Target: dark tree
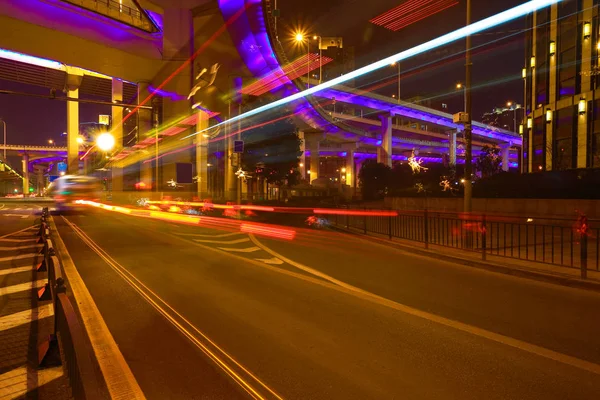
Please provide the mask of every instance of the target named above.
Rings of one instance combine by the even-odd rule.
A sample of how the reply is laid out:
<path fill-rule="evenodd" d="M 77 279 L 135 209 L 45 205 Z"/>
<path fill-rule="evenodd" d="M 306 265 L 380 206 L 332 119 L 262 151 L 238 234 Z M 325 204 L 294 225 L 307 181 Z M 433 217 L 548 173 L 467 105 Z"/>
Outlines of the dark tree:
<path fill-rule="evenodd" d="M 482 149 L 480 155 L 479 155 L 475 165 L 477 171 L 481 173 L 482 178 L 488 177 L 496 174 L 501 171 L 501 162 L 502 158 L 500 155 L 500 150 L 498 147 L 485 145 Z"/>
<path fill-rule="evenodd" d="M 359 172 L 360 187 L 363 199 L 368 200 L 381 199 L 387 194 L 391 175 L 391 168 L 382 163 L 378 163 L 374 160 L 366 160 L 363 164 Z"/>

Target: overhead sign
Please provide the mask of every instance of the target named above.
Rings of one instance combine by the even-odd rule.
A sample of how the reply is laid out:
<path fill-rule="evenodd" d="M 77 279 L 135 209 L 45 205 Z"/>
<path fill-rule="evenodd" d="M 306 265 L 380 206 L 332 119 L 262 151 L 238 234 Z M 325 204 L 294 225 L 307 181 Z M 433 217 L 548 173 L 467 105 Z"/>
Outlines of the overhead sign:
<path fill-rule="evenodd" d="M 66 172 L 67 170 L 67 163 L 63 162 L 59 162 L 57 165 L 57 169 L 59 173 L 62 172 Z"/>
<path fill-rule="evenodd" d="M 110 116 L 108 115 L 99 115 L 99 124 L 106 125 L 110 125 Z"/>
<path fill-rule="evenodd" d="M 59 176 L 49 176 L 49 182 L 52 182 L 59 178 Z"/>

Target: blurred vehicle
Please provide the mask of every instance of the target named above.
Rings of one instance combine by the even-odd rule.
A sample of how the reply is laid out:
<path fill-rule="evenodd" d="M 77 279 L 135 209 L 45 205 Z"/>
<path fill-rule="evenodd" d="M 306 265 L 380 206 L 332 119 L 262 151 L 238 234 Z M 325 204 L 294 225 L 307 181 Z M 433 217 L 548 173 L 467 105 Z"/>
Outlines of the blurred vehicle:
<path fill-rule="evenodd" d="M 54 200 L 58 211 L 66 211 L 81 207 L 81 205 L 77 204 L 77 200 L 100 201 L 101 197 L 102 187 L 101 182 L 96 178 L 87 176 L 73 175 L 67 175 L 57 179 L 51 183 L 48 189 L 48 193 Z"/>

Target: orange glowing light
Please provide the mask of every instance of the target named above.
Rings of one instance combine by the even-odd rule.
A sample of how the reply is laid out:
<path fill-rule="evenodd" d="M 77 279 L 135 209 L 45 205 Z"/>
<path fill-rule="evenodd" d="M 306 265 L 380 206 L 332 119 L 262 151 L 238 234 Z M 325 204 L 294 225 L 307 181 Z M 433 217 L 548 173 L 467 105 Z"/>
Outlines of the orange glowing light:
<path fill-rule="evenodd" d="M 250 233 L 284 239 L 291 240 L 295 237 L 296 233 L 294 230 L 282 229 L 264 225 L 252 224 L 243 223 L 240 228 L 241 232 Z"/>
<path fill-rule="evenodd" d="M 345 215 L 362 216 L 386 216 L 391 217 L 399 215 L 396 211 L 369 210 L 361 211 L 363 210 L 349 210 L 327 209 L 316 209 L 312 210 L 315 214 Z"/>

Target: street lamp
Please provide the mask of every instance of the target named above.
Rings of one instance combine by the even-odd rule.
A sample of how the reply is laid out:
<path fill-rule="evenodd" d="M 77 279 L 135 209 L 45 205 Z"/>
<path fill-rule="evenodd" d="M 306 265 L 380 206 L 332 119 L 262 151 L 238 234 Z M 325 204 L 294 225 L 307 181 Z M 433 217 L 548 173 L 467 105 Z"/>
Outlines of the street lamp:
<path fill-rule="evenodd" d="M 397 75 L 398 83 L 397 88 L 398 90 L 397 95 L 397 99 L 398 103 L 400 103 L 401 87 L 400 77 L 401 78 L 400 62 L 394 62 L 390 64 L 393 68 L 394 67 L 397 65 Z"/>
<path fill-rule="evenodd" d="M 313 40 L 319 40 L 319 84 L 323 83 L 322 82 L 322 37 L 319 35 L 313 35 Z"/>
<path fill-rule="evenodd" d="M 513 131 L 516 132 L 517 132 L 516 125 L 516 114 L 517 104 L 516 106 L 515 104 L 513 108 L 513 102 L 509 101 L 506 104 L 508 108 L 513 110 L 514 117 L 513 120 Z"/>
<path fill-rule="evenodd" d="M 96 139 L 96 144 L 100 150 L 108 152 L 109 151 L 115 146 L 115 139 L 113 135 L 105 132 L 106 133 L 101 133 Z"/>
<path fill-rule="evenodd" d="M 53 144 L 55 142 L 51 139 L 49 139 L 48 142 L 49 144 Z"/>
<path fill-rule="evenodd" d="M 310 41 L 306 39 L 307 51 L 307 88 L 310 88 Z M 305 37 L 303 33 L 299 32 L 295 34 L 295 39 L 297 43 L 302 43 L 305 41 Z"/>
<path fill-rule="evenodd" d="M 4 139 L 3 162 L 6 163 L 6 143 L 6 123 L 4 120 L 0 120 L 3 123 Z"/>
<path fill-rule="evenodd" d="M 458 90 L 462 90 L 463 92 L 463 98 L 464 106 L 463 111 L 467 112 L 466 111 L 466 87 L 460 82 L 459 81 L 456 85 L 456 89 Z"/>
<path fill-rule="evenodd" d="M 84 143 L 84 139 L 80 136 L 79 135 L 76 139 L 76 140 L 78 144 L 82 144 Z"/>

